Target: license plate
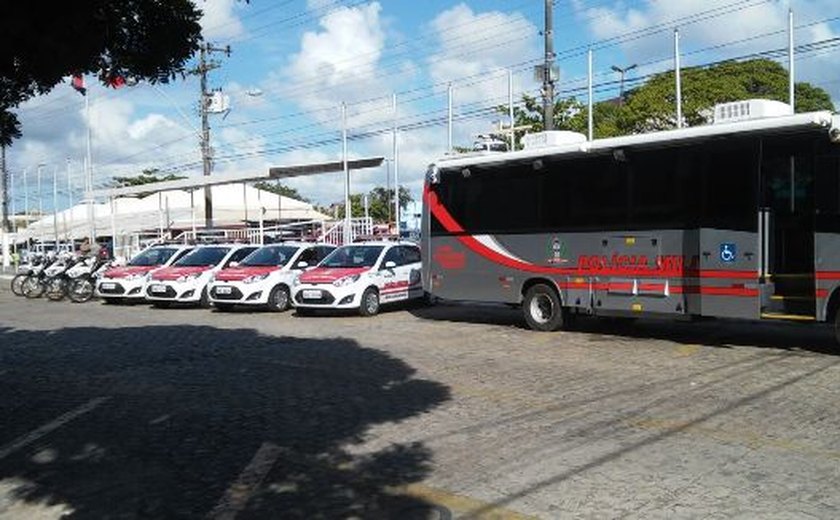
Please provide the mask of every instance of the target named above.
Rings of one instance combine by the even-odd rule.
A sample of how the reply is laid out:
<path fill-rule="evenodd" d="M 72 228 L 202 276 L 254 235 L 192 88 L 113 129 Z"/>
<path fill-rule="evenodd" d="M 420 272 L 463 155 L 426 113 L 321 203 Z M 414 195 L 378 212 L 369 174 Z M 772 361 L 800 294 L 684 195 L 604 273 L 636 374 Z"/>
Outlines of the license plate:
<path fill-rule="evenodd" d="M 156 293 L 164 293 L 168 290 L 167 289 L 165 285 L 156 284 L 151 286 L 151 292 Z"/>
<path fill-rule="evenodd" d="M 319 299 L 323 296 L 320 290 L 304 290 L 302 293 L 303 298 L 306 299 Z"/>
<path fill-rule="evenodd" d="M 232 288 L 228 286 L 217 286 L 216 289 L 216 293 L 219 294 L 231 294 L 232 292 Z"/>
<path fill-rule="evenodd" d="M 114 289 L 116 288 L 116 284 L 112 282 L 103 282 L 100 286 L 101 289 L 109 290 Z"/>

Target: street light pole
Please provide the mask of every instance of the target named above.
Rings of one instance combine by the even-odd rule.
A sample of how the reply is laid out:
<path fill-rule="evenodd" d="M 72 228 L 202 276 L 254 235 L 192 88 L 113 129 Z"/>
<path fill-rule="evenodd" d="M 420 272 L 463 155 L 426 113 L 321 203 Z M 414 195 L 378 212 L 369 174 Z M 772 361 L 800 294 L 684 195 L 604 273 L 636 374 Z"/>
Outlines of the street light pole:
<path fill-rule="evenodd" d="M 636 68 L 638 64 L 632 64 L 632 65 L 622 68 L 615 65 L 611 66 L 612 70 L 620 74 L 620 87 L 619 104 L 623 105 L 624 86 L 625 76 L 627 72 Z"/>
<path fill-rule="evenodd" d="M 208 43 L 200 46 L 199 51 L 199 65 L 197 71 L 200 76 L 200 87 L 201 91 L 200 106 L 201 122 L 200 145 L 201 150 L 203 175 L 207 176 L 211 175 L 213 163 L 210 143 L 209 108 L 210 94 L 207 83 L 207 75 L 209 71 L 219 67 L 218 63 L 208 61 L 208 57 L 211 53 L 218 52 L 225 53 L 229 58 L 231 51 L 229 45 L 223 48 L 215 47 Z M 210 185 L 204 187 L 205 215 L 205 229 L 212 229 L 213 223 L 212 189 Z"/>
<path fill-rule="evenodd" d="M 45 164 L 40 162 L 37 166 L 36 184 L 38 195 L 39 220 L 43 217 L 43 198 L 41 188 L 41 177 L 42 169 Z"/>

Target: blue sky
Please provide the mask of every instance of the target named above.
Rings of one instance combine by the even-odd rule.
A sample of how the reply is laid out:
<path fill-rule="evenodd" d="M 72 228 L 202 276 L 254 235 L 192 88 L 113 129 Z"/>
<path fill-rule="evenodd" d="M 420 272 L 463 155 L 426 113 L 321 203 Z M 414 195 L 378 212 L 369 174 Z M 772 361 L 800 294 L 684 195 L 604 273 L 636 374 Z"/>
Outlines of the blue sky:
<path fill-rule="evenodd" d="M 232 109 L 228 116 L 211 116 L 212 144 L 216 159 L 214 171 L 265 171 L 266 167 L 334 159 L 340 157 L 340 103 L 347 102 L 351 156 L 391 155 L 391 95 L 397 93 L 400 131 L 400 177 L 417 198 L 425 166 L 446 151 L 446 84 L 454 86 L 454 143 L 468 146 L 476 134 L 488 131 L 502 116 L 492 108 L 507 101 L 507 70 L 513 70 L 515 97 L 539 91 L 531 68 L 542 56 L 543 0 L 424 1 L 290 0 L 200 0 L 205 38 L 216 46 L 231 45 L 231 57 L 217 56 L 222 67 L 210 73 L 210 84 L 230 97 Z M 679 26 L 685 67 L 785 47 L 788 6 L 795 10 L 797 44 L 828 42 L 799 56 L 796 79 L 821 85 L 840 101 L 840 49 L 831 42 L 840 35 L 840 4 L 835 0 L 800 0 L 789 3 L 773 0 L 560 0 L 555 3 L 555 46 L 560 74 L 558 91 L 568 91 L 585 85 L 587 46 L 595 49 L 595 78 L 600 98 L 618 95 L 617 76 L 609 66 L 638 64 L 627 82 L 672 67 L 672 33 Z M 113 90 L 93 85 L 90 90 L 95 185 L 104 186 L 115 175 L 134 175 L 146 167 L 186 175 L 200 175 L 198 139 L 198 78 L 192 77 L 155 87 L 145 84 Z M 52 174 L 58 176 L 60 208 L 80 198 L 85 140 L 84 100 L 67 85 L 59 85 L 52 93 L 26 103 L 19 110 L 25 136 L 7 152 L 16 209 L 23 208 L 23 169 L 28 170 L 30 208 L 37 196 L 36 167 L 41 164 L 44 208 L 52 208 Z M 343 199 L 343 183 L 339 174 L 291 181 L 308 198 L 326 204 Z M 353 180 L 353 191 L 364 191 L 387 182 L 385 167 L 358 173 Z"/>

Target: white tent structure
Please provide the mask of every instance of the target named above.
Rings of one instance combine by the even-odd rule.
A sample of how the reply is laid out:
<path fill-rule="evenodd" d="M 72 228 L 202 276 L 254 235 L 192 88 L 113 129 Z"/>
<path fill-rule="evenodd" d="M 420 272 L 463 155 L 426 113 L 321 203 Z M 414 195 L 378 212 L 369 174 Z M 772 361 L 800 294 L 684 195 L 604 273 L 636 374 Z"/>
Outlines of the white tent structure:
<path fill-rule="evenodd" d="M 113 207 L 110 202 L 93 204 L 93 221 L 96 237 L 112 237 L 115 231 L 119 242 L 125 242 L 124 238 L 138 233 L 168 230 L 189 230 L 195 227 L 203 227 L 204 199 L 203 190 L 177 190 L 154 193 L 141 198 L 127 197 L 113 198 Z M 214 220 L 217 227 L 235 227 L 262 219 L 275 222 L 326 221 L 331 218 L 317 211 L 308 203 L 255 188 L 247 184 L 225 184 L 212 187 Z M 85 237 L 89 231 L 88 205 L 83 203 L 52 215 L 47 215 L 31 224 L 16 235 L 16 242 L 22 242 L 31 239 L 48 242 Z"/>

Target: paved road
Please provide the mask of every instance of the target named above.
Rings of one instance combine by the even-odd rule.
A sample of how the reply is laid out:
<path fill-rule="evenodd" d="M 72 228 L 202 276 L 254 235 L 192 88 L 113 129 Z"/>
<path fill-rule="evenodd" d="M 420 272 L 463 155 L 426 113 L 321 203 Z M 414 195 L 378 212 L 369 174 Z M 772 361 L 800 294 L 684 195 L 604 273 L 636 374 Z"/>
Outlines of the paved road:
<path fill-rule="evenodd" d="M 540 334 L 522 329 L 518 313 L 508 309 L 445 306 L 396 310 L 372 319 L 344 316 L 300 318 L 292 314 L 240 313 L 28 301 L 12 297 L 3 285 L 0 304 L 0 518 L 268 518 L 448 518 L 684 518 L 837 518 L 840 514 L 840 360 L 827 331 L 816 328 L 708 322 L 702 324 L 582 322 L 578 331 Z"/>

